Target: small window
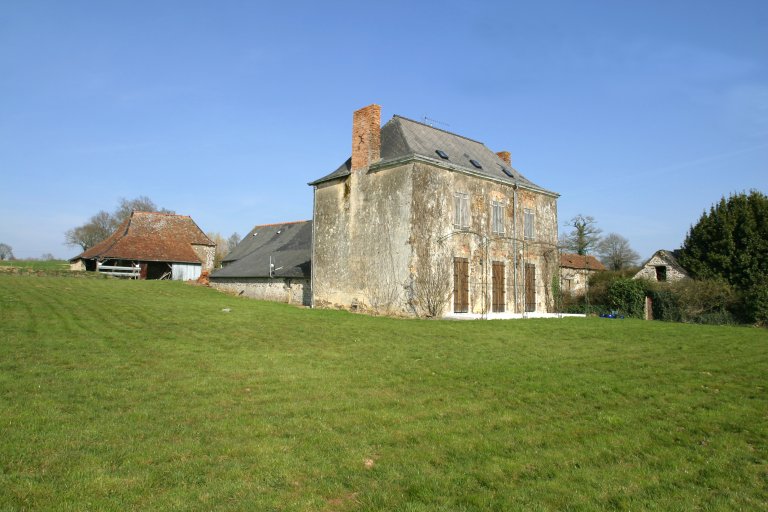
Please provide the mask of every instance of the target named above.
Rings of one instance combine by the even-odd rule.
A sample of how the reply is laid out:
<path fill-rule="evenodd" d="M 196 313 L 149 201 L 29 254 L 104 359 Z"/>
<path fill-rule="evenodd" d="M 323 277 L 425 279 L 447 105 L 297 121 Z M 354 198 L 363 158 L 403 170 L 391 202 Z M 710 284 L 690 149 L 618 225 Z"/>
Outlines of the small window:
<path fill-rule="evenodd" d="M 533 210 L 529 209 L 524 209 L 524 236 L 525 240 L 535 240 L 535 215 Z"/>
<path fill-rule="evenodd" d="M 436 152 L 440 158 L 447 160 L 449 159 L 449 157 L 447 153 L 442 150 L 438 149 Z"/>
<path fill-rule="evenodd" d="M 492 223 L 491 228 L 492 234 L 497 235 L 502 235 L 505 233 L 504 220 L 504 215 L 505 211 L 503 203 L 496 201 L 492 201 Z"/>
<path fill-rule="evenodd" d="M 454 197 L 454 229 L 465 230 L 469 228 L 470 219 L 469 202 L 469 196 L 465 193 L 456 193 Z"/>
<path fill-rule="evenodd" d="M 511 170 L 503 166 L 501 166 L 501 170 L 509 177 L 514 179 L 514 175 Z"/>
<path fill-rule="evenodd" d="M 657 281 L 661 282 L 665 282 L 667 279 L 667 267 L 665 266 L 657 266 L 655 267 L 656 273 L 656 277 Z"/>
<path fill-rule="evenodd" d="M 472 159 L 470 159 L 470 162 L 475 168 L 482 169 L 482 165 L 476 160 Z"/>

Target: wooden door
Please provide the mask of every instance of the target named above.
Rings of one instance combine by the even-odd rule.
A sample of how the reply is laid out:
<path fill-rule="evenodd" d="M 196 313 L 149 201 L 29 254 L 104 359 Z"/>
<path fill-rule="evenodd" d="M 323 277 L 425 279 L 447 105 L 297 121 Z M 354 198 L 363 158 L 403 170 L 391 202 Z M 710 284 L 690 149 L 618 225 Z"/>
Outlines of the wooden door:
<path fill-rule="evenodd" d="M 469 292 L 468 259 L 464 258 L 454 258 L 454 312 L 459 313 L 464 313 L 468 312 L 468 307 L 469 303 L 468 298 Z"/>
<path fill-rule="evenodd" d="M 505 285 L 504 262 L 492 262 L 492 312 L 505 312 Z"/>
<path fill-rule="evenodd" d="M 535 312 L 536 308 L 536 289 L 535 266 L 534 264 L 525 264 L 525 312 Z"/>

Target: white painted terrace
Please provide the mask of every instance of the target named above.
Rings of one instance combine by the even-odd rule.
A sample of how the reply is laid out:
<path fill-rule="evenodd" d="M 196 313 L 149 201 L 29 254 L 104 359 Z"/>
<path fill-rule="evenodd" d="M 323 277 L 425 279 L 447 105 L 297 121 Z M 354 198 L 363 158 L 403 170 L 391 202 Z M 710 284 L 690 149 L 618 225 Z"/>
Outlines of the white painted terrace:
<path fill-rule="evenodd" d="M 442 317 L 443 319 L 458 320 L 511 320 L 524 319 L 543 318 L 547 319 L 570 318 L 586 318 L 585 314 L 550 313 L 538 313 L 534 312 L 522 313 L 512 313 L 508 312 L 498 313 L 489 313 L 484 314 L 470 313 L 448 313 Z"/>

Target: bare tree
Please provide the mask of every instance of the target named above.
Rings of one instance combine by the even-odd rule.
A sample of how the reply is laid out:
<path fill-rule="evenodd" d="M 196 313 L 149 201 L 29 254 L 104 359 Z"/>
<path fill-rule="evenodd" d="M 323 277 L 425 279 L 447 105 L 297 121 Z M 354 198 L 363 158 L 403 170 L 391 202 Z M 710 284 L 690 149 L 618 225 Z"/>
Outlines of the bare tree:
<path fill-rule="evenodd" d="M 14 259 L 13 251 L 10 245 L 4 243 L 0 243 L 0 260 L 9 260 Z"/>
<path fill-rule="evenodd" d="M 430 175 L 419 176 L 418 186 L 429 199 L 415 212 L 416 219 L 413 224 L 413 232 L 411 240 L 417 260 L 411 275 L 411 281 L 409 289 L 410 300 L 418 314 L 430 317 L 440 317 L 445 309 L 453 292 L 452 281 L 451 257 L 448 244 L 444 243 L 441 222 L 447 215 L 447 206 L 437 199 L 439 186 L 438 182 Z"/>
<path fill-rule="evenodd" d="M 90 223 L 87 223 L 83 225 L 69 230 L 65 234 L 65 244 L 72 246 L 80 246 L 84 251 L 92 247 L 106 238 L 97 227 Z"/>
<path fill-rule="evenodd" d="M 229 249 L 227 241 L 223 237 L 219 232 L 209 232 L 205 235 L 216 245 L 214 261 L 214 268 L 219 268 L 224 257 L 229 253 Z"/>
<path fill-rule="evenodd" d="M 133 211 L 158 211 L 162 213 L 175 213 L 170 210 L 158 208 L 152 200 L 144 195 L 132 200 L 122 198 L 115 212 L 111 214 L 103 209 L 90 218 L 88 222 L 65 232 L 65 244 L 72 246 L 80 246 L 84 251 L 109 237 L 123 221 L 127 219 Z"/>
<path fill-rule="evenodd" d="M 429 262 L 422 267 L 414 276 L 413 291 L 415 305 L 420 309 L 425 316 L 436 317 L 441 316 L 450 298 L 452 291 L 450 276 L 450 263 L 448 258 L 440 254 L 439 246 L 433 245 L 436 240 L 427 240 L 421 258 Z"/>
<path fill-rule="evenodd" d="M 592 217 L 578 214 L 563 225 L 572 228 L 571 233 L 564 233 L 560 240 L 560 244 L 567 250 L 580 255 L 585 255 L 595 249 L 600 240 L 601 229 L 596 226 L 596 220 Z"/>
<path fill-rule="evenodd" d="M 611 270 L 623 270 L 636 265 L 639 259 L 639 254 L 632 249 L 627 239 L 616 233 L 611 233 L 606 236 L 597 244 L 596 251 L 599 256 L 601 261 Z"/>
<path fill-rule="evenodd" d="M 227 248 L 228 252 L 230 252 L 235 249 L 235 247 L 240 243 L 241 239 L 240 235 L 236 232 L 234 232 L 227 240 Z"/>
<path fill-rule="evenodd" d="M 130 216 L 132 212 L 136 211 L 145 212 L 155 212 L 172 214 L 176 212 L 163 208 L 159 208 L 148 196 L 140 196 L 136 198 L 129 200 L 125 198 L 121 198 L 118 207 L 112 215 L 113 220 L 116 225 L 118 225 Z"/>

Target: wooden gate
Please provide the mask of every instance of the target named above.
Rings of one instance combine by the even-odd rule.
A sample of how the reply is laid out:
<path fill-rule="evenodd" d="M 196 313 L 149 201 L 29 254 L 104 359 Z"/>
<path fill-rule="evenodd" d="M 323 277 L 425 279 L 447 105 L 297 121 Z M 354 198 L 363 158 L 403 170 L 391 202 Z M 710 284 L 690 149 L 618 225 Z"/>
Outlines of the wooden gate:
<path fill-rule="evenodd" d="M 468 298 L 469 292 L 468 259 L 464 258 L 454 258 L 454 312 L 459 313 L 464 313 L 468 312 L 468 307 L 469 303 Z"/>
<path fill-rule="evenodd" d="M 504 262 L 492 262 L 492 312 L 505 312 L 505 287 Z"/>
<path fill-rule="evenodd" d="M 525 264 L 525 312 L 535 312 L 536 308 L 536 291 L 535 264 Z"/>

